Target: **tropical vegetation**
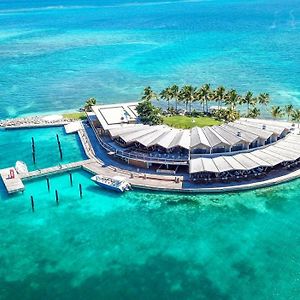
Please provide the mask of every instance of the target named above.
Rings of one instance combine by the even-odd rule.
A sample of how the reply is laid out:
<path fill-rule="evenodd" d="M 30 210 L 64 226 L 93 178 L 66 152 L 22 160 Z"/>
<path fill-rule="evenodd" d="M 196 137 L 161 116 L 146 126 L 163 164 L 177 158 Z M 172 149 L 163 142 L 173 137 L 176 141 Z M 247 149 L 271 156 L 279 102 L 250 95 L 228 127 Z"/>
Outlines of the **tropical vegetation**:
<path fill-rule="evenodd" d="M 94 97 L 87 99 L 84 106 L 84 110 L 90 112 L 92 109 L 91 110 L 92 106 L 96 105 L 97 101 Z"/>
<path fill-rule="evenodd" d="M 149 97 L 138 103 L 136 110 L 142 123 L 152 125 L 156 125 L 161 124 L 163 123 L 163 119 L 161 109 L 154 106 L 151 101 Z"/>
<path fill-rule="evenodd" d="M 138 105 L 141 116 L 141 120 L 155 124 L 156 120 L 158 125 L 164 120 L 169 120 L 165 117 L 180 115 L 198 117 L 208 117 L 203 119 L 212 122 L 207 118 L 223 122 L 228 122 L 233 121 L 243 116 L 253 118 L 258 117 L 261 113 L 261 109 L 268 106 L 270 99 L 269 94 L 263 93 L 255 95 L 250 90 L 244 95 L 239 94 L 235 89 L 227 89 L 222 86 L 213 89 L 210 84 L 205 84 L 201 86 L 197 87 L 190 85 L 179 86 L 175 84 L 165 88 L 160 92 L 156 92 L 149 86 L 144 88 L 141 99 L 143 103 Z M 149 109 L 159 109 L 153 103 L 153 99 L 167 104 L 159 104 L 160 107 L 167 106 L 166 110 L 159 110 L 155 111 L 160 115 L 155 120 L 153 111 L 149 118 Z M 240 114 L 239 106 L 246 107 L 246 113 Z M 185 118 L 181 118 L 189 123 L 191 120 Z M 146 108 L 145 113 L 141 108 L 142 106 Z M 164 114 L 164 118 L 160 117 Z"/>
<path fill-rule="evenodd" d="M 164 116 L 163 119 L 163 123 L 171 127 L 188 129 L 196 126 L 201 127 L 207 126 L 220 125 L 222 122 L 210 117 L 206 116 L 193 117 L 191 116 L 173 115 L 171 116 Z"/>
<path fill-rule="evenodd" d="M 70 113 L 64 113 L 63 116 L 64 119 L 79 120 L 84 120 L 86 119 L 86 115 L 85 112 L 72 112 Z"/>

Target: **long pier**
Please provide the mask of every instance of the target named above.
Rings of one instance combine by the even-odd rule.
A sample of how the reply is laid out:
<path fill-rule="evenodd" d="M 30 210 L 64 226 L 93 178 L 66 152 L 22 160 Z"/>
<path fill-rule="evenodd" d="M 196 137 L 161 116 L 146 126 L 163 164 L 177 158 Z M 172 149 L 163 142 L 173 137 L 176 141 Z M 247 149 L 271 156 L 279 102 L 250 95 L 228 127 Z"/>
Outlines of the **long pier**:
<path fill-rule="evenodd" d="M 62 173 L 82 168 L 83 166 L 87 166 L 95 161 L 91 159 L 87 159 L 89 160 L 86 160 L 70 163 L 52 167 L 37 170 L 22 174 L 19 175 L 21 180 L 28 180 L 41 177 Z"/>

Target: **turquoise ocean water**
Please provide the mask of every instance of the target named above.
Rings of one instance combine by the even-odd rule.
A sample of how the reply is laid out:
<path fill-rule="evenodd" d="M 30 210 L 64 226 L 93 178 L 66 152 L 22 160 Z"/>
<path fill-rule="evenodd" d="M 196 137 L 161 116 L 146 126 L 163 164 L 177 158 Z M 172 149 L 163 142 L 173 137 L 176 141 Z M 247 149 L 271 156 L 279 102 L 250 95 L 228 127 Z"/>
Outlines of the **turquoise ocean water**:
<path fill-rule="evenodd" d="M 241 194 L 210 195 L 183 195 L 152 193 L 136 191 L 121 195 L 101 190 L 90 182 L 90 175 L 76 171 L 73 175 L 73 187 L 70 186 L 68 174 L 50 179 L 51 191 L 47 191 L 45 179 L 26 183 L 26 193 L 9 197 L 5 196 L 1 186 L 0 224 L 1 228 L 0 243 L 1 247 L 0 262 L 0 299 L 299 299 L 300 237 L 299 181 L 268 189 L 253 191 Z M 35 213 L 31 213 L 30 200 L 32 194 L 35 200 Z M 56 188 L 59 192 L 60 204 L 56 206 L 54 192 Z M 83 189 L 83 200 L 79 196 L 78 186 L 81 182 Z"/>
<path fill-rule="evenodd" d="M 120 195 L 99 189 L 90 180 L 90 175 L 84 172 L 73 172 L 74 184 L 70 186 L 68 174 L 51 177 L 51 191 L 47 191 L 45 179 L 27 182 L 24 194 L 7 196 L 0 182 L 0 299 L 233 299 L 299 299 L 300 287 L 300 231 L 299 180 L 276 187 L 242 193 L 218 195 L 185 195 L 136 191 Z M 291 100 L 296 106 L 300 99 L 300 68 L 299 21 L 300 7 L 298 1 L 207 1 L 101 1 L 19 1 L 0 1 L 0 118 L 16 116 L 20 114 L 39 113 L 77 108 L 86 97 L 93 96 L 106 103 L 136 99 L 145 84 L 160 88 L 169 83 L 208 82 L 236 87 L 242 91 L 250 88 L 257 91 L 265 90 L 272 94 L 274 103 L 281 104 Z M 65 135 L 62 128 L 29 130 L 0 131 L 0 168 L 11 166 L 17 160 L 24 160 L 31 170 L 61 164 L 56 142 L 56 133 L 61 137 L 65 163 L 85 158 L 76 135 Z M 35 138 L 37 153 L 37 164 L 33 166 L 31 154 L 31 137 Z M 31 212 L 30 195 L 35 198 L 35 214 Z M 78 184 L 83 185 L 83 199 L 79 198 Z M 55 189 L 59 191 L 59 206 L 55 205 Z"/>
<path fill-rule="evenodd" d="M 137 100 L 144 86 L 149 85 L 158 90 L 172 83 L 184 84 L 188 83 L 199 84 L 205 82 L 237 88 L 241 93 L 249 89 L 255 92 L 267 91 L 271 94 L 274 104 L 283 104 L 287 102 L 300 105 L 300 24 L 300 5 L 298 0 L 286 0 L 283 5 L 282 0 L 216 0 L 206 1 L 198 0 L 152 1 L 108 0 L 101 1 L 67 0 L 21 0 L 13 1 L 1 0 L 0 6 L 0 118 L 17 116 L 23 114 L 41 113 L 58 110 L 68 110 L 80 107 L 87 97 L 94 96 L 103 103 Z"/>

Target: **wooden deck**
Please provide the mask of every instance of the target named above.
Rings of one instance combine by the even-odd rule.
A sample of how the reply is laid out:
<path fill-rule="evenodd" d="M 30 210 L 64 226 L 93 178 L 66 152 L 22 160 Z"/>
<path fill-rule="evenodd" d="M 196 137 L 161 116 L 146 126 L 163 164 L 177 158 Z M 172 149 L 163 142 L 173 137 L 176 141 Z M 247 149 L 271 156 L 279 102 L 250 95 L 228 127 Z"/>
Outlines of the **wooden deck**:
<path fill-rule="evenodd" d="M 125 178 L 133 187 L 138 188 L 144 189 L 167 190 L 177 190 L 177 191 L 182 189 L 182 177 L 156 175 L 154 174 L 146 174 L 142 173 L 130 172 L 111 167 L 101 165 L 98 161 L 94 161 L 83 165 L 82 168 L 90 173 L 94 174 L 98 174 L 104 176 L 112 178 L 116 176 L 121 176 Z M 176 183 L 175 178 L 181 179 Z"/>
<path fill-rule="evenodd" d="M 15 169 L 16 168 L 10 167 L 12 168 L 1 169 L 0 172 L 1 177 L 3 181 L 5 187 L 8 193 L 10 194 L 18 192 L 24 191 L 25 188 L 23 183 L 20 177 L 17 173 Z M 9 177 L 11 169 L 12 170 L 14 171 L 14 178 L 11 178 Z"/>
<path fill-rule="evenodd" d="M 85 160 L 66 164 L 61 165 L 43 169 L 33 171 L 23 174 L 19 175 L 22 180 L 27 180 L 45 176 L 57 174 L 73 170 L 82 168 L 85 165 L 89 166 L 89 164 L 94 162 L 94 160 L 90 159 L 89 160 Z"/>

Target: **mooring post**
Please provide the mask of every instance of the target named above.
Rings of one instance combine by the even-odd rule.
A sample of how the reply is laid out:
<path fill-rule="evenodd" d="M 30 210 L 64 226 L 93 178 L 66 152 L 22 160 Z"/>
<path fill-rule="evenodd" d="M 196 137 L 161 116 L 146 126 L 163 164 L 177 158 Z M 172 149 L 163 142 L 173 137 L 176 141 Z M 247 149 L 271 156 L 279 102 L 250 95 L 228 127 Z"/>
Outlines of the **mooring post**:
<path fill-rule="evenodd" d="M 82 199 L 83 196 L 82 191 L 82 186 L 80 183 L 79 186 L 80 198 Z"/>
<path fill-rule="evenodd" d="M 36 164 L 36 160 L 35 151 L 33 151 L 32 154 L 34 164 Z"/>
<path fill-rule="evenodd" d="M 60 154 L 60 158 L 62 161 L 63 157 L 63 154 L 60 141 L 58 134 L 56 134 L 56 137 L 57 141 Z"/>
<path fill-rule="evenodd" d="M 31 196 L 31 202 L 32 212 L 34 212 L 35 211 L 34 202 L 33 196 Z"/>
<path fill-rule="evenodd" d="M 59 199 L 58 192 L 56 189 L 55 192 L 56 201 L 57 207 L 59 204 Z"/>
<path fill-rule="evenodd" d="M 60 145 L 60 140 L 58 134 L 56 134 L 56 137 L 58 145 Z"/>
<path fill-rule="evenodd" d="M 48 193 L 50 190 L 50 179 L 48 177 L 46 179 L 47 183 Z"/>
<path fill-rule="evenodd" d="M 35 152 L 35 142 L 33 136 L 32 139 L 32 151 Z"/>
<path fill-rule="evenodd" d="M 59 148 L 60 155 L 60 159 L 63 160 L 63 155 L 62 150 L 63 149 Z"/>
<path fill-rule="evenodd" d="M 32 138 L 32 155 L 34 164 L 36 164 L 36 160 L 35 149 L 35 142 L 33 136 Z"/>
<path fill-rule="evenodd" d="M 72 173 L 69 173 L 70 181 L 71 186 L 73 186 L 73 182 Z"/>

